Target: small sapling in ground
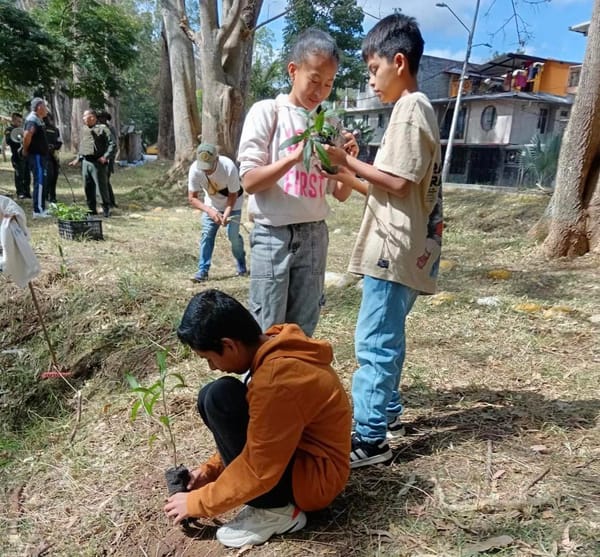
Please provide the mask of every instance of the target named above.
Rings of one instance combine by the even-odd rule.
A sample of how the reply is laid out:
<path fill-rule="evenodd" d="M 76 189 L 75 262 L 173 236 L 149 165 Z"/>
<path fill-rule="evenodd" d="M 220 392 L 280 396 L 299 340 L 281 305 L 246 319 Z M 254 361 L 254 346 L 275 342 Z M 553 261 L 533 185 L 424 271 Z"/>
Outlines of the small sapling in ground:
<path fill-rule="evenodd" d="M 177 464 L 177 448 L 172 425 L 172 418 L 169 414 L 167 400 L 170 393 L 177 389 L 187 387 L 181 374 L 167 371 L 166 351 L 159 351 L 156 358 L 159 372 L 159 378 L 149 386 L 142 386 L 135 377 L 130 374 L 126 374 L 126 378 L 131 388 L 131 391 L 137 395 L 137 399 L 132 406 L 130 416 L 132 421 L 138 417 L 140 409 L 157 427 L 171 453 L 172 462 L 173 466 L 166 470 L 165 474 L 169 495 L 179 492 L 187 491 L 187 485 L 190 479 L 189 471 L 185 466 Z M 149 440 L 151 444 L 158 438 L 159 434 L 152 434 Z"/>

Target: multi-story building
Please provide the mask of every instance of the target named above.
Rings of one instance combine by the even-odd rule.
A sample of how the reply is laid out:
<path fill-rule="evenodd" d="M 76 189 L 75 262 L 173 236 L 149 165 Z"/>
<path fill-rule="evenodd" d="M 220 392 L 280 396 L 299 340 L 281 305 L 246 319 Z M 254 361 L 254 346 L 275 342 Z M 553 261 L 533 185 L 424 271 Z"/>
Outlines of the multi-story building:
<path fill-rule="evenodd" d="M 519 53 L 509 53 L 497 57 L 484 64 L 470 66 L 465 80 L 453 146 L 449 180 L 454 182 L 502 185 L 519 185 L 524 177 L 520 160 L 524 146 L 530 143 L 534 135 L 538 134 L 543 142 L 555 134 L 562 134 L 568 120 L 581 66 L 576 63 L 531 56 Z M 438 116 L 443 150 L 447 143 L 461 71 L 461 62 L 424 55 L 419 70 L 419 87 L 430 98 Z M 348 95 L 345 104 L 347 121 L 360 120 L 375 130 L 367 157 L 372 160 L 390 116 L 393 104 L 382 105 L 370 90 Z"/>

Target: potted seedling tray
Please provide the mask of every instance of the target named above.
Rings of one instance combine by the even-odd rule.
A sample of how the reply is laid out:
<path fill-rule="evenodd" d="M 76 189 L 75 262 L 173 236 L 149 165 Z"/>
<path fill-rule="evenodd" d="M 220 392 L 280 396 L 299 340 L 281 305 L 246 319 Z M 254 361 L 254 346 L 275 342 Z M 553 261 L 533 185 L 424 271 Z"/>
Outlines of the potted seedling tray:
<path fill-rule="evenodd" d="M 50 208 L 51 214 L 57 217 L 58 221 L 59 237 L 70 240 L 82 240 L 86 239 L 97 240 L 103 240 L 102 221 L 99 219 L 90 217 L 85 208 L 75 205 L 67 205 L 60 203 L 55 203 Z"/>
<path fill-rule="evenodd" d="M 70 240 L 81 240 L 85 239 L 98 240 L 103 240 L 102 221 L 98 219 L 89 218 L 84 221 L 63 220 L 59 219 L 58 222 L 59 237 Z"/>

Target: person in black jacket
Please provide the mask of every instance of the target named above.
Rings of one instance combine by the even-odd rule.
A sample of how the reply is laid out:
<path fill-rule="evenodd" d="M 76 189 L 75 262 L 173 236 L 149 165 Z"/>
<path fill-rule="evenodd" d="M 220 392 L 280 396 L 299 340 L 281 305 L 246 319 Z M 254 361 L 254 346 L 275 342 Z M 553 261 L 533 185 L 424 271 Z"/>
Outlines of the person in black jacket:
<path fill-rule="evenodd" d="M 59 130 L 54 124 L 53 114 L 49 113 L 44 120 L 46 127 L 46 134 L 49 150 L 47 173 L 47 200 L 52 203 L 56 203 L 56 187 L 60 166 L 60 160 L 58 151 L 61 149 L 62 143 Z"/>
<path fill-rule="evenodd" d="M 14 180 L 16 192 L 19 199 L 31 198 L 30 187 L 31 177 L 26 158 L 21 156 L 20 150 L 22 146 L 22 141 L 14 141 L 11 137 L 11 133 L 13 129 L 22 127 L 23 119 L 21 114 L 17 112 L 13 112 L 11 116 L 11 124 L 5 130 L 5 144 L 11 148 L 11 161 L 14 171 Z"/>

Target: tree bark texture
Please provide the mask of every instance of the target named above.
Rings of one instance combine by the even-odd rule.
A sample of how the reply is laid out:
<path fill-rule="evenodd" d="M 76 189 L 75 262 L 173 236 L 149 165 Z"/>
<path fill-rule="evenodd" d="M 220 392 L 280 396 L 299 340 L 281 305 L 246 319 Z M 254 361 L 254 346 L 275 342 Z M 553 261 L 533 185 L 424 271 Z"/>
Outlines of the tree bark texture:
<path fill-rule="evenodd" d="M 159 113 L 158 138 L 157 142 L 158 154 L 159 159 L 173 160 L 175 156 L 175 140 L 173 120 L 173 95 L 172 84 L 169 60 L 169 53 L 163 24 L 161 35 L 161 55 L 159 85 L 160 90 Z"/>
<path fill-rule="evenodd" d="M 71 126 L 72 100 L 61 91 L 62 88 L 60 82 L 55 84 L 53 91 L 52 100 L 53 112 L 55 124 L 58 128 L 60 133 L 61 139 L 66 148 L 67 146 L 71 145 Z"/>
<path fill-rule="evenodd" d="M 239 142 L 244 115 L 244 102 L 249 84 L 253 44 L 255 27 L 262 4 L 262 0 L 223 0 L 218 12 L 216 0 L 200 1 L 200 31 L 194 35 L 194 40 L 199 48 L 203 89 L 202 118 L 202 140 L 218 145 L 220 153 L 235 159 Z M 223 17 L 219 22 L 219 12 Z"/>
<path fill-rule="evenodd" d="M 70 146 L 71 150 L 76 152 L 79 148 L 80 136 L 80 130 L 83 123 L 82 117 L 85 110 L 89 108 L 89 102 L 83 98 L 73 98 L 71 106 L 71 129 Z M 74 82 L 77 83 L 80 79 L 81 72 L 78 66 L 74 64 L 73 69 Z"/>
<path fill-rule="evenodd" d="M 554 208 L 550 222 L 549 233 L 541 247 L 547 257 L 579 256 L 590 251 L 600 251 L 600 0 L 595 0 L 587 41 L 587 46 L 577 93 L 560 152 L 555 192 L 553 198 Z"/>
<path fill-rule="evenodd" d="M 172 84 L 173 106 L 172 116 L 175 135 L 175 162 L 179 163 L 193 158 L 194 153 L 200 131 L 200 121 L 198 113 L 196 97 L 196 84 L 194 67 L 193 46 L 180 24 L 185 18 L 185 0 L 161 0 L 163 20 L 169 55 L 169 61 Z"/>

